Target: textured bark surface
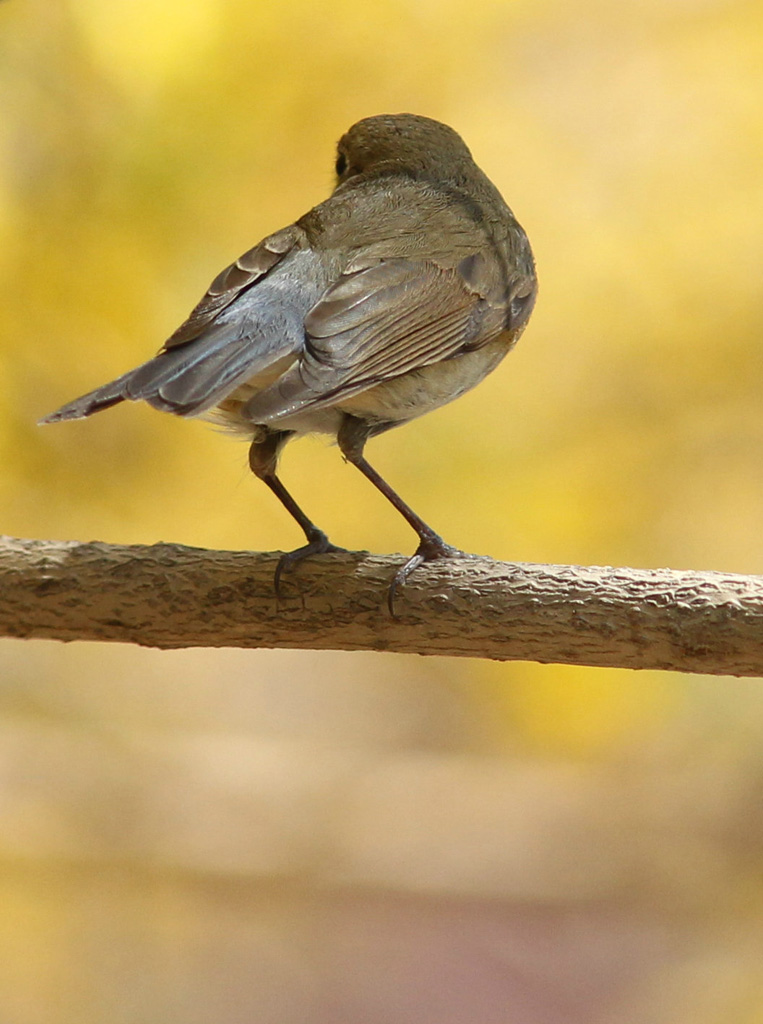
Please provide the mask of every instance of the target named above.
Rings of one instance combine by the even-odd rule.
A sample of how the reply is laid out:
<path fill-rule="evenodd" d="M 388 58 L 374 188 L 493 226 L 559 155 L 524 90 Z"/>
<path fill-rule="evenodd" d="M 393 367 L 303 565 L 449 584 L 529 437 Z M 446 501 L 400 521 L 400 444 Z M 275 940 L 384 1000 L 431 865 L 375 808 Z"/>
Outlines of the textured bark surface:
<path fill-rule="evenodd" d="M 387 587 L 403 556 L 373 556 L 366 553 L 330 554 L 307 560 L 284 579 L 282 599 L 276 600 L 272 580 L 279 553 L 216 551 L 166 544 L 131 546 L 2 538 L 0 542 L 0 635 L 9 637 L 128 642 L 161 649 L 199 646 L 371 650 L 737 675 L 763 675 L 763 577 L 701 572 L 502 563 L 485 558 L 456 559 L 425 565 L 401 588 L 397 600 L 398 619 L 391 619 L 386 607 Z"/>

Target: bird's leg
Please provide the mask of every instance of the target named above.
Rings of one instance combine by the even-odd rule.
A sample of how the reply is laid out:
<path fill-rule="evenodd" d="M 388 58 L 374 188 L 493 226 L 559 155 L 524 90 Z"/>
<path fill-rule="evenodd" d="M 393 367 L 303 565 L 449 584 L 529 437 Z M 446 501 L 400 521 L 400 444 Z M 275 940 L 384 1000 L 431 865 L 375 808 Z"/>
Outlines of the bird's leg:
<path fill-rule="evenodd" d="M 363 455 L 364 446 L 369 437 L 382 432 L 387 426 L 374 425 L 346 414 L 337 438 L 340 449 L 347 460 L 361 471 L 401 514 L 418 535 L 419 545 L 416 551 L 395 574 L 388 592 L 388 605 L 391 616 L 395 617 L 394 602 L 397 588 L 424 562 L 443 558 L 464 556 L 463 552 L 449 545 L 405 503 L 402 499 L 368 462 Z"/>
<path fill-rule="evenodd" d="M 344 551 L 331 543 L 325 533 L 315 526 L 302 510 L 277 476 L 276 472 L 278 455 L 293 431 L 275 431 L 264 429 L 253 441 L 249 451 L 249 462 L 252 472 L 268 486 L 303 530 L 307 540 L 307 544 L 293 551 L 283 554 L 279 560 L 274 577 L 276 595 L 280 597 L 280 587 L 282 574 L 304 558 L 313 554 Z"/>

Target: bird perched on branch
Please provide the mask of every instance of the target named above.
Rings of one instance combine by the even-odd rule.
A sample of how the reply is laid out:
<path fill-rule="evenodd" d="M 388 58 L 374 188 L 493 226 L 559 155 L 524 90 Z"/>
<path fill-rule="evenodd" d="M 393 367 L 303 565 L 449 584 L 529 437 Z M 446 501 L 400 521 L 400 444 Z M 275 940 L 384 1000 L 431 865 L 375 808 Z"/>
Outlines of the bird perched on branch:
<path fill-rule="evenodd" d="M 373 469 L 364 456 L 366 440 L 457 398 L 482 380 L 514 345 L 529 319 L 537 293 L 534 263 L 528 239 L 494 185 L 475 164 L 467 146 L 453 129 L 427 117 L 404 114 L 368 117 L 354 125 L 338 142 L 335 188 L 330 197 L 288 227 L 270 235 L 219 274 L 195 309 L 151 360 L 45 417 L 43 424 L 84 417 L 125 400 L 144 400 L 157 409 L 178 415 L 215 417 L 251 439 L 249 461 L 253 473 L 267 484 L 304 531 L 307 544 L 281 557 L 276 573 L 276 590 L 283 572 L 308 555 L 338 550 L 299 507 L 276 473 L 279 453 L 290 438 L 313 431 L 335 436 L 341 451 L 386 497 L 419 535 L 419 547 L 393 578 L 387 599 L 393 615 L 395 590 L 422 562 L 460 554 L 431 529 Z"/>

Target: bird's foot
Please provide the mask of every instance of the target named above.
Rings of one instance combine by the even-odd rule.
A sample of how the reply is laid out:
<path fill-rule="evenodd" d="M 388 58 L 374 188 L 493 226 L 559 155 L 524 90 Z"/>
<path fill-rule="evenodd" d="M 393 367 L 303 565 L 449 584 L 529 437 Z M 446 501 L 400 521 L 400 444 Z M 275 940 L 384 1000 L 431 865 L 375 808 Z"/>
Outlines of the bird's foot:
<path fill-rule="evenodd" d="M 312 555 L 336 552 L 345 552 L 346 550 L 331 543 L 324 532 L 315 528 L 309 532 L 307 544 L 293 551 L 285 553 L 279 559 L 274 576 L 275 593 L 278 599 L 282 596 L 281 584 L 283 574 L 290 571 L 296 565 L 304 559 Z"/>
<path fill-rule="evenodd" d="M 426 562 L 447 558 L 469 557 L 468 554 L 446 543 L 439 535 L 433 533 L 421 537 L 419 546 L 415 552 L 396 573 L 389 587 L 387 603 L 390 614 L 394 618 L 398 618 L 395 611 L 395 600 L 398 589 L 416 569 Z"/>

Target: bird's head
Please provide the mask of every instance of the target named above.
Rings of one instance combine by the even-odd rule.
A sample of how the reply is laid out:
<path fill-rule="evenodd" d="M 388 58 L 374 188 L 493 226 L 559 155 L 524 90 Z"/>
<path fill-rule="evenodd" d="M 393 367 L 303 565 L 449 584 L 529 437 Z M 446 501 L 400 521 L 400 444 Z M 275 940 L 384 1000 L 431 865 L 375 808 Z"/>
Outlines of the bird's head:
<path fill-rule="evenodd" d="M 339 141 L 337 149 L 336 170 L 338 185 L 360 174 L 365 176 L 389 173 L 406 173 L 415 176 L 453 176 L 453 172 L 473 167 L 471 153 L 459 135 L 450 127 L 433 119 L 413 114 L 369 116 L 353 125 Z"/>

